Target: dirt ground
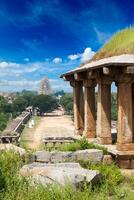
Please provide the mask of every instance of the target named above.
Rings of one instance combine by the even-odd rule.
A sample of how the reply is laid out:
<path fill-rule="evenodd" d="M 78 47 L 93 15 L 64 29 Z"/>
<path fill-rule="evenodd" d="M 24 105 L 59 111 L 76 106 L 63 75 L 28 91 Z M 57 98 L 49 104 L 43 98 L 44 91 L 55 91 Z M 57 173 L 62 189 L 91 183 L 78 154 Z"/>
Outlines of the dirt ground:
<path fill-rule="evenodd" d="M 41 117 L 37 124 L 35 124 L 35 127 L 31 128 L 32 129 L 27 128 L 24 131 L 24 133 L 22 133 L 22 140 L 25 141 L 26 144 L 28 148 L 33 149 L 39 149 L 39 148 L 42 144 L 42 139 L 46 136 L 74 136 L 74 128 L 73 123 L 70 116 L 62 115 L 61 115 L 58 113 L 60 115 L 56 116 L 52 116 L 54 115 Z"/>

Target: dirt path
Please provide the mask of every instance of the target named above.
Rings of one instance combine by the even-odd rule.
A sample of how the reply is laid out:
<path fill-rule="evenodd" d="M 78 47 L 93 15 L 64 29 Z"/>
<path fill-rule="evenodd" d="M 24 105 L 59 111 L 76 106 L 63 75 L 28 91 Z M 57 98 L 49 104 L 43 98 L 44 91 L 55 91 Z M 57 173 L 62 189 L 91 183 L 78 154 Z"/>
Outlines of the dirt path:
<path fill-rule="evenodd" d="M 28 148 L 33 149 L 37 149 L 41 146 L 43 137 L 48 136 L 74 136 L 74 128 L 73 123 L 70 117 L 68 116 L 63 115 L 61 116 L 46 116 L 41 118 L 37 125 L 33 130 L 31 129 L 25 132 L 25 138 Z"/>

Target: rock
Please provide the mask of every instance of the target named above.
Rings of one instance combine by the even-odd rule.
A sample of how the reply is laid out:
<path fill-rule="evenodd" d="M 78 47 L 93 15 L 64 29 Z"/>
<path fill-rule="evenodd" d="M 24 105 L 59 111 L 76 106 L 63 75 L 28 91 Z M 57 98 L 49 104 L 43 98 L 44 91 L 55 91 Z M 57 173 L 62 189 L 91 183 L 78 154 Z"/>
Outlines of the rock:
<path fill-rule="evenodd" d="M 67 162 L 75 162 L 77 160 L 89 160 L 93 162 L 101 162 L 103 157 L 103 152 L 102 150 L 92 149 L 88 149 L 86 150 L 82 150 L 74 152 L 71 152 L 67 151 L 69 152 L 55 151 L 51 152 L 43 151 L 37 151 L 35 154 L 37 163 L 38 162 L 42 162 L 47 163 L 52 162 L 50 163 Z"/>
<path fill-rule="evenodd" d="M 68 168 L 80 168 L 80 164 L 78 163 L 70 163 L 72 162 L 66 163 L 62 163 L 50 164 L 35 162 L 32 163 L 27 165 L 25 165 L 23 166 L 20 171 L 21 175 L 25 176 L 34 175 L 34 173 L 36 173 L 40 172 L 43 168 L 48 167 L 53 168 L 51 167 L 55 167 L 62 168 L 60 167 L 65 168 L 63 167 Z"/>
<path fill-rule="evenodd" d="M 46 186 L 48 184 L 56 183 L 60 185 L 65 186 L 67 182 L 68 183 L 71 184 L 77 187 L 78 186 L 86 181 L 88 183 L 95 183 L 100 180 L 101 176 L 100 172 L 95 170 L 90 170 L 84 169 L 77 163 L 67 163 L 51 164 L 37 163 L 33 163 L 28 165 L 23 166 L 20 172 L 22 176 L 30 176 L 35 183 L 41 183 L 41 184 Z"/>
<path fill-rule="evenodd" d="M 26 150 L 17 146 L 16 146 L 12 144 L 0 144 L 0 151 L 13 151 L 15 153 L 19 153 L 21 157 L 22 156 L 26 155 Z"/>
<path fill-rule="evenodd" d="M 94 149 L 89 149 L 85 150 L 81 150 L 74 152 L 75 158 L 77 160 L 88 160 L 92 162 L 101 162 L 103 158 L 103 151 L 102 150 Z"/>
<path fill-rule="evenodd" d="M 103 158 L 103 164 L 108 164 L 108 165 L 113 163 L 113 159 L 111 155 L 104 155 Z"/>
<path fill-rule="evenodd" d="M 75 154 L 74 156 L 73 152 L 64 152 L 58 151 L 60 152 L 56 151 L 52 151 L 54 152 L 51 152 L 51 161 L 52 163 L 63 162 L 68 162 L 75 161 Z"/>
<path fill-rule="evenodd" d="M 35 161 L 40 162 L 49 163 L 51 159 L 51 155 L 50 152 L 46 151 L 37 151 L 35 154 Z"/>

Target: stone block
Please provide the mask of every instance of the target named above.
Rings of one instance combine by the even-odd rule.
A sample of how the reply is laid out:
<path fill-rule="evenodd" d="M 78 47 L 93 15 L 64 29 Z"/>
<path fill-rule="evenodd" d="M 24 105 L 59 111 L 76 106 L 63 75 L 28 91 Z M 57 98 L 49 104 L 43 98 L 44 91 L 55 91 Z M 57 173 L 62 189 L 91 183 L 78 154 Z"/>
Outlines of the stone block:
<path fill-rule="evenodd" d="M 51 161 L 52 163 L 65 162 L 69 162 L 73 161 L 74 162 L 75 161 L 75 157 L 73 153 L 74 152 L 66 152 L 54 151 L 52 152 L 51 153 Z"/>
<path fill-rule="evenodd" d="M 82 160 L 94 162 L 101 162 L 103 158 L 103 151 L 102 150 L 94 149 L 89 149 L 85 150 L 81 150 L 74 152 L 75 158 L 77 160 Z"/>
<path fill-rule="evenodd" d="M 51 160 L 51 153 L 47 151 L 37 151 L 35 154 L 35 160 L 36 162 L 40 162 L 49 163 Z"/>
<path fill-rule="evenodd" d="M 103 158 L 103 164 L 109 165 L 113 163 L 114 161 L 111 155 L 104 155 Z"/>
<path fill-rule="evenodd" d="M 125 169 L 130 169 L 131 168 L 130 161 L 131 160 L 118 160 L 118 164 L 120 168 Z"/>
<path fill-rule="evenodd" d="M 20 171 L 20 174 L 23 176 L 32 177 L 32 181 L 36 184 L 40 183 L 45 186 L 49 184 L 56 184 L 64 186 L 68 183 L 69 183 L 75 186 L 76 187 L 80 185 L 85 182 L 86 179 L 87 183 L 95 183 L 100 180 L 101 176 L 100 172 L 95 170 L 90 170 L 84 169 L 77 163 L 64 163 L 54 164 L 34 163 L 32 164 L 23 166 Z"/>

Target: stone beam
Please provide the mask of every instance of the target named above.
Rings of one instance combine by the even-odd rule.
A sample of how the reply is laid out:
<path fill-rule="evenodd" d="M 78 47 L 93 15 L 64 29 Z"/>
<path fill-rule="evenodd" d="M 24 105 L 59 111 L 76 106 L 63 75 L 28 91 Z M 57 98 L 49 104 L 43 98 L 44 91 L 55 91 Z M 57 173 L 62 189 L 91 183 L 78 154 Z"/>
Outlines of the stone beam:
<path fill-rule="evenodd" d="M 73 83 L 74 79 L 73 75 L 69 75 L 67 76 L 63 76 L 63 80 L 66 81 L 72 81 Z"/>
<path fill-rule="evenodd" d="M 86 73 L 82 72 L 80 73 L 74 73 L 74 79 L 77 81 L 84 81 L 82 80 L 86 79 Z"/>
<path fill-rule="evenodd" d="M 95 138 L 96 134 L 96 120 L 95 103 L 95 90 L 96 82 L 93 80 L 84 80 L 83 84 L 84 86 L 84 98 L 85 96 L 84 101 L 85 99 L 84 108 L 84 135 L 88 138 Z"/>
<path fill-rule="evenodd" d="M 134 74 L 134 66 L 130 66 L 126 67 L 123 71 L 124 73 L 129 74 Z"/>

